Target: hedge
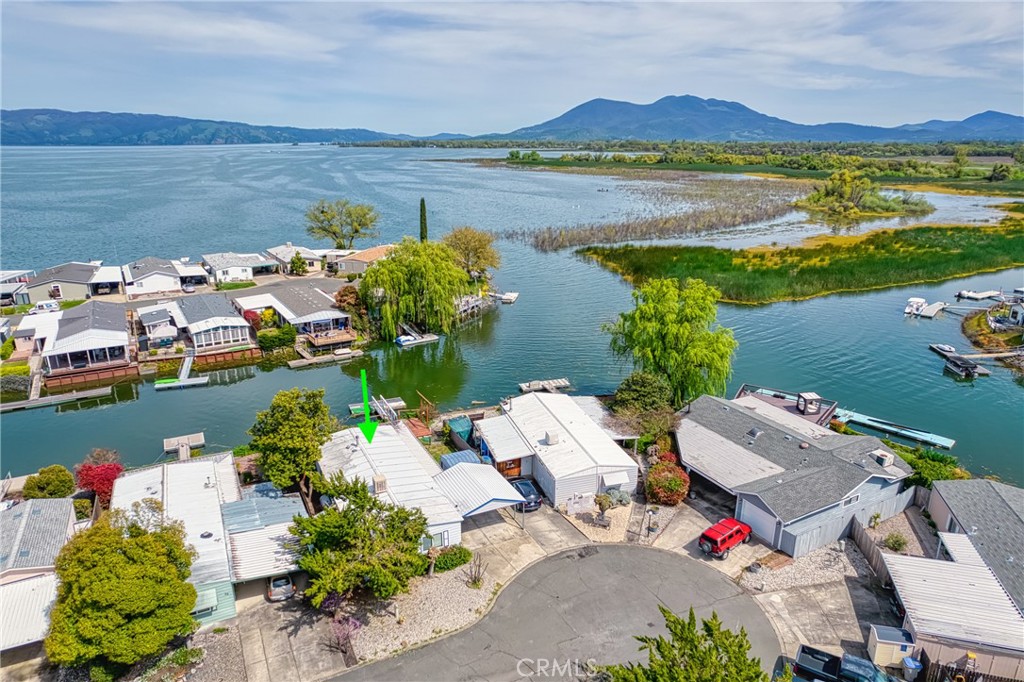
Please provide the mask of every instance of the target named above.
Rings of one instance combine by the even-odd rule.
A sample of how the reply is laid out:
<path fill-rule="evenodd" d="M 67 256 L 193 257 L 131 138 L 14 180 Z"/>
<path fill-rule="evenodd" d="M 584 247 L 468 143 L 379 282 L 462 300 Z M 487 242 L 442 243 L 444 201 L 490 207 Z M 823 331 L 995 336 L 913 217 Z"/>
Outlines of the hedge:
<path fill-rule="evenodd" d="M 436 559 L 434 565 L 434 572 L 443 572 L 454 569 L 467 563 L 472 559 L 472 552 L 467 548 L 461 545 L 452 545 L 441 550 Z"/>
<path fill-rule="evenodd" d="M 646 491 L 649 502 L 671 506 L 679 504 L 686 496 L 689 490 L 690 480 L 685 471 L 677 465 L 667 462 L 661 462 L 651 467 L 646 482 Z"/>
<path fill-rule="evenodd" d="M 297 337 L 297 333 L 294 327 L 287 325 L 277 330 L 260 330 L 257 334 L 257 339 L 260 349 L 266 352 L 281 348 L 293 346 Z"/>

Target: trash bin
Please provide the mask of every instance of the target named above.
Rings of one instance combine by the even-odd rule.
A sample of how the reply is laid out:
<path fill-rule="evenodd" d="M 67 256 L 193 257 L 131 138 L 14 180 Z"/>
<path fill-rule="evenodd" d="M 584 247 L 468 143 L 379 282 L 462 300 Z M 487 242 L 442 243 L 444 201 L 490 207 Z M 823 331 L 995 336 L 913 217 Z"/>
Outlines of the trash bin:
<path fill-rule="evenodd" d="M 922 669 L 922 664 L 916 659 L 912 657 L 903 657 L 903 667 L 904 677 L 907 682 L 914 682 L 914 681 Z"/>

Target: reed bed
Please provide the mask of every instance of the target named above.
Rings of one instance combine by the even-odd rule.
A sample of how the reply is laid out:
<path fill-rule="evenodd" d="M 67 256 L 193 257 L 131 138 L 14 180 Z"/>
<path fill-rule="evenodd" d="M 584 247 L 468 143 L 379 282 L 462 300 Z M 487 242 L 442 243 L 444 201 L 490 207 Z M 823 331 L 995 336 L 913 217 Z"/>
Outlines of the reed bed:
<path fill-rule="evenodd" d="M 577 251 L 634 282 L 656 277 L 701 278 L 721 289 L 725 301 L 756 304 L 788 300 L 799 300 L 838 292 L 859 291 L 923 282 L 931 282 L 1024 265 L 1024 220 L 1007 216 L 999 226 L 921 226 L 896 230 L 884 229 L 856 237 L 820 237 L 797 247 L 732 250 L 712 247 L 649 246 L 590 247 Z"/>
<path fill-rule="evenodd" d="M 703 177 L 680 173 L 672 183 L 660 182 L 624 186 L 626 191 L 642 196 L 649 207 L 647 213 L 608 223 L 588 223 L 571 226 L 553 226 L 535 230 L 512 229 L 497 233 L 500 238 L 524 241 L 545 252 L 597 244 L 608 244 L 670 238 L 715 232 L 745 224 L 775 219 L 793 211 L 793 201 L 807 192 L 807 186 L 801 183 L 761 179 L 740 180 Z"/>

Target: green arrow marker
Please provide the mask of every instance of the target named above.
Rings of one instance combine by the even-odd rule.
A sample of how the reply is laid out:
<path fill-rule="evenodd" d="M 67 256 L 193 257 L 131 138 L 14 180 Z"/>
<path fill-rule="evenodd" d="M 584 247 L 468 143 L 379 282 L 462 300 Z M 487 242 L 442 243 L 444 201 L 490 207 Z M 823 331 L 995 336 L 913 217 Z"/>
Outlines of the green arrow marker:
<path fill-rule="evenodd" d="M 367 384 L 366 372 L 365 369 L 361 371 L 361 380 L 363 400 L 364 421 L 358 424 L 358 426 L 368 443 L 372 443 L 378 424 L 371 420 L 371 416 L 369 404 L 369 396 Z"/>

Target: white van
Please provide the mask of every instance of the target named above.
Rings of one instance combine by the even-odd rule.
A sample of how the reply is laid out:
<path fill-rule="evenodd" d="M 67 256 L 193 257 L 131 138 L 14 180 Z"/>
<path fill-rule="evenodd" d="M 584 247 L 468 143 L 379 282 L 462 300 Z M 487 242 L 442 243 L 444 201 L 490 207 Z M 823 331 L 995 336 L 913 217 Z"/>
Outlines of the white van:
<path fill-rule="evenodd" d="M 60 306 L 59 302 L 53 301 L 44 301 L 40 302 L 37 302 L 34 307 L 29 310 L 27 314 L 33 314 L 51 312 L 55 312 L 60 310 Z"/>

